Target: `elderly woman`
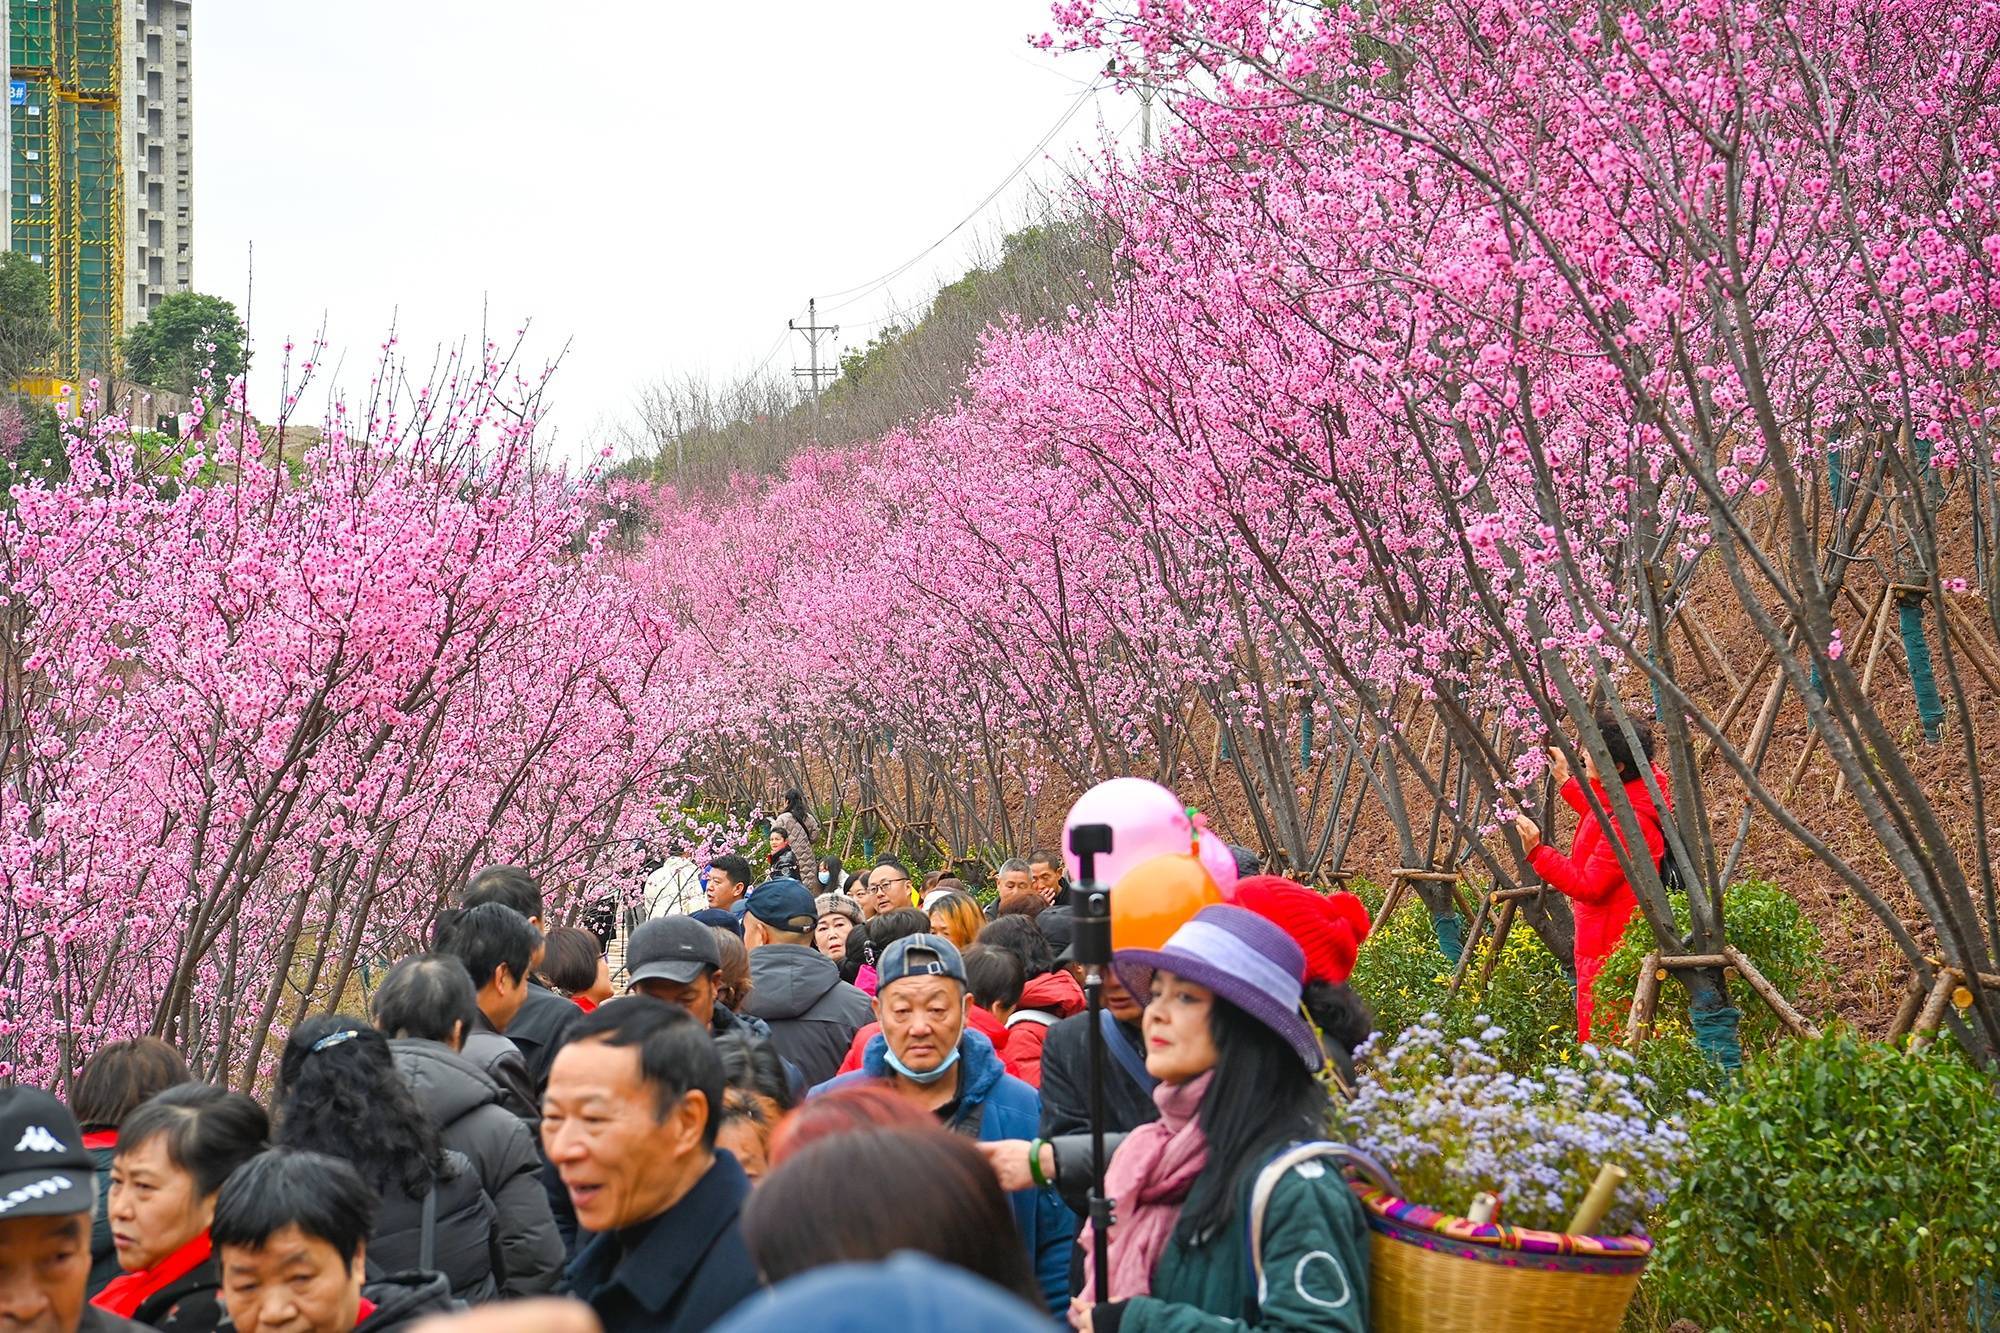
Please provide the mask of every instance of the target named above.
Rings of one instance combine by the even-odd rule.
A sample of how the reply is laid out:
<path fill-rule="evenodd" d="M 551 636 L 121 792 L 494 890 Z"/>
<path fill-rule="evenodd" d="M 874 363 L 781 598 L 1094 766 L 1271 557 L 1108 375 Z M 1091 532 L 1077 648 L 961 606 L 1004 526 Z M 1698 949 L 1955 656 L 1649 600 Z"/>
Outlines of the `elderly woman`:
<path fill-rule="evenodd" d="M 192 1082 L 167 1089 L 126 1117 L 111 1170 L 107 1215 L 123 1276 L 113 1280 L 91 1301 L 95 1306 L 165 1333 L 207 1333 L 227 1325 L 220 1299 L 220 1277 L 209 1233 L 219 1192 L 232 1171 L 267 1148 L 268 1118 L 260 1105 L 243 1095 Z"/>

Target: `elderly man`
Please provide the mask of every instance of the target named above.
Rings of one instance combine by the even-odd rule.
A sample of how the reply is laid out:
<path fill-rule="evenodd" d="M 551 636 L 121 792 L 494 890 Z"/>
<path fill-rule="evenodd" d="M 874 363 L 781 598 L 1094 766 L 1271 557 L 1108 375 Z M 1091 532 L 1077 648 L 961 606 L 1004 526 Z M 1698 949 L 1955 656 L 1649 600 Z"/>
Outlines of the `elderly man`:
<path fill-rule="evenodd" d="M 758 1288 L 758 1275 L 740 1234 L 740 1212 L 751 1185 L 733 1156 L 715 1151 L 723 1085 L 722 1063 L 705 1028 L 680 1006 L 635 997 L 610 1003 L 582 1019 L 555 1060 L 545 1100 L 542 1136 L 547 1156 L 561 1176 L 582 1228 L 595 1235 L 569 1268 L 569 1291 L 593 1306 L 607 1333 L 696 1333 L 711 1326 Z"/>
<path fill-rule="evenodd" d="M 772 1042 L 781 1055 L 797 1064 L 808 1084 L 832 1078 L 857 1030 L 872 1017 L 867 995 L 841 979 L 838 965 L 812 946 L 818 913 L 813 895 L 796 879 L 774 879 L 760 886 L 745 917 L 745 942 L 749 950 L 751 987 L 744 1011 L 768 1023 Z"/>
<path fill-rule="evenodd" d="M 1038 1131 L 1041 1105 L 1034 1088 L 1006 1073 L 989 1039 L 966 1027 L 969 998 L 963 960 L 954 945 L 940 935 L 918 934 L 891 943 L 878 963 L 878 991 L 874 1008 L 883 1030 L 868 1043 L 861 1070 L 821 1084 L 815 1093 L 864 1081 L 877 1081 L 936 1117 L 949 1130 L 982 1142 L 1034 1137 Z M 1015 1218 L 1052 1313 L 1067 1309 L 1069 1256 L 1076 1226 L 1074 1216 L 1053 1188 L 1028 1188 L 1010 1195 Z"/>
<path fill-rule="evenodd" d="M 997 893 L 996 902 L 1004 902 L 1013 897 L 1034 891 L 1030 864 L 1025 858 L 1013 857 L 1002 863 L 996 872 L 995 879 Z"/>
<path fill-rule="evenodd" d="M 688 916 L 670 916 L 647 921 L 634 931 L 627 949 L 628 993 L 645 995 L 685 1009 L 715 1037 L 737 1034 L 769 1042 L 773 1031 L 764 1020 L 747 1013 L 739 1014 L 720 1001 L 717 980 L 722 964 L 719 942 L 712 928 Z M 782 1058 L 794 1095 L 802 1094 L 808 1084 L 795 1061 Z"/>
<path fill-rule="evenodd" d="M 1032 854 L 1028 861 L 1033 891 L 1043 899 L 1044 903 L 1052 905 L 1067 900 L 1068 888 L 1062 857 L 1057 852 L 1042 850 Z"/>
<path fill-rule="evenodd" d="M 0 1087 L 0 1328 L 45 1333 L 134 1333 L 145 1328 L 86 1303 L 86 1288 L 91 1268 L 90 1231 L 96 1195 L 94 1164 L 70 1111 L 51 1095 L 34 1087 Z"/>

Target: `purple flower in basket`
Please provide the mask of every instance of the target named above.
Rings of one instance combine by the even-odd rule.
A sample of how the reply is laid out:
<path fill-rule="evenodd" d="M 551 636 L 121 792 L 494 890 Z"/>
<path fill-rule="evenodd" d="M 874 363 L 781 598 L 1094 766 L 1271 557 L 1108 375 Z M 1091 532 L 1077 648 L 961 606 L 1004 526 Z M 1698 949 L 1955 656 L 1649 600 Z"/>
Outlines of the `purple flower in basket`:
<path fill-rule="evenodd" d="M 1356 1147 L 1383 1162 L 1396 1176 L 1409 1200 L 1451 1214 L 1462 1213 L 1477 1192 L 1492 1192 L 1502 1199 L 1502 1221 L 1520 1227 L 1561 1231 L 1603 1164 L 1623 1166 L 1629 1177 L 1599 1231 L 1607 1236 L 1630 1232 L 1673 1191 L 1687 1151 L 1688 1137 L 1677 1120 L 1651 1117 L 1639 1095 L 1651 1088 L 1624 1051 L 1583 1046 L 1574 1065 L 1553 1065 L 1530 1076 L 1507 1071 L 1489 1048 L 1506 1034 L 1481 1015 L 1481 1037 L 1446 1041 L 1436 1015 L 1427 1015 L 1385 1048 L 1373 1040 L 1360 1053 L 1356 1096 L 1346 1109 L 1345 1135 Z"/>

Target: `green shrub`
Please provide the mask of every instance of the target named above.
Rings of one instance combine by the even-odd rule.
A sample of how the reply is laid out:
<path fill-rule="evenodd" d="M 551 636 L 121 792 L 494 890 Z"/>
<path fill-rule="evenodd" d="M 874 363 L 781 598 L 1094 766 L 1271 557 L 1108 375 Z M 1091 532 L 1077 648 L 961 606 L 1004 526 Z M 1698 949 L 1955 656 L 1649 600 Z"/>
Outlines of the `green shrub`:
<path fill-rule="evenodd" d="M 1747 1069 L 1736 1095 L 1699 1109 L 1691 1120 L 1692 1166 L 1655 1229 L 1662 1245 L 1646 1284 L 1647 1323 L 1685 1317 L 1710 1330 L 1839 1331 L 1964 1329 L 1974 1281 L 2000 1269 L 2000 1096 L 1987 1076 L 1948 1051 L 1911 1056 L 1840 1030 L 1813 1041 L 1787 1042 Z"/>
<path fill-rule="evenodd" d="M 1359 952 L 1351 983 L 1374 1011 L 1377 1030 L 1392 1039 L 1429 1012 L 1440 1011 L 1448 1038 L 1475 1036 L 1487 1025 L 1473 1020 L 1483 1014 L 1508 1034 L 1494 1050 L 1512 1071 L 1523 1073 L 1574 1059 L 1574 991 L 1564 969 L 1531 928 L 1517 919 L 1485 988 L 1477 984 L 1484 958 L 1475 958 L 1461 991 L 1447 1011 L 1444 1001 L 1455 965 L 1441 952 L 1426 910 L 1411 902 L 1378 927 Z M 1747 881 L 1732 888 L 1724 903 L 1730 938 L 1788 998 L 1795 999 L 1822 983 L 1828 974 L 1818 932 L 1793 899 L 1769 882 Z M 1671 983 L 1664 989 L 1652 1036 L 1637 1052 L 1640 1069 L 1655 1083 L 1648 1100 L 1658 1114 L 1684 1108 L 1693 1092 L 1718 1097 L 1727 1085 L 1721 1071 L 1705 1058 L 1695 1042 L 1679 988 Z M 1602 1041 L 1621 1043 L 1641 960 L 1653 948 L 1650 928 L 1636 913 L 1622 945 L 1608 961 L 1596 984 Z M 1747 1049 L 1766 1050 L 1781 1032 L 1774 1016 L 1738 982 L 1733 989 L 1744 1015 L 1742 1038 Z M 1375 912 L 1382 895 L 1371 885 L 1358 882 L 1354 889 Z M 1685 931 L 1688 914 L 1684 898 L 1677 898 L 1677 918 Z"/>
<path fill-rule="evenodd" d="M 1456 965 L 1440 950 L 1429 915 L 1419 903 L 1408 903 L 1375 929 L 1359 951 L 1350 983 L 1374 1011 L 1376 1029 L 1391 1040 L 1430 1012 L 1442 1013 L 1446 1038 L 1476 1037 L 1489 1026 L 1503 1027 L 1506 1035 L 1489 1048 L 1512 1071 L 1525 1072 L 1571 1059 L 1575 1050 L 1574 992 L 1561 964 L 1527 925 L 1516 924 L 1485 988 L 1477 986 L 1481 960 L 1475 959 L 1460 993 L 1447 1011 L 1443 1001 Z M 1377 908 L 1366 886 L 1358 890 L 1374 912 Z"/>
<path fill-rule="evenodd" d="M 1830 976 L 1819 932 L 1792 897 L 1772 883 L 1749 879 L 1730 888 L 1724 899 L 1725 932 L 1730 943 L 1749 958 L 1780 993 L 1796 1005 Z M 1651 930 L 1642 916 L 1636 913 L 1618 950 L 1609 958 L 1596 983 L 1597 1015 L 1594 1024 L 1604 1026 L 1607 1040 L 1621 1040 L 1643 957 L 1655 947 Z M 1740 982 L 1731 984 L 1735 1002 L 1744 1014 L 1738 1035 L 1746 1051 L 1769 1049 L 1785 1031 L 1770 1010 Z M 1684 992 L 1671 981 L 1662 987 L 1658 1021 L 1663 1029 L 1676 1023 L 1685 1029 Z M 1676 925 L 1684 934 L 1690 926 L 1686 897 L 1675 894 Z"/>

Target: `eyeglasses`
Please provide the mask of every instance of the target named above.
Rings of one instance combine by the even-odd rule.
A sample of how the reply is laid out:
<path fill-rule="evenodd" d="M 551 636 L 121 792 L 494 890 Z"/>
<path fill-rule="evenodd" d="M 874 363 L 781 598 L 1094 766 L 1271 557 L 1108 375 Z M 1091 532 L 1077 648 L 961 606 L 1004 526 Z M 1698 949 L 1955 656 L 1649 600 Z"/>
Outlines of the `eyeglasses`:
<path fill-rule="evenodd" d="M 900 884 L 908 884 L 912 882 L 909 877 L 905 877 L 868 885 L 870 892 L 885 892 Z"/>

